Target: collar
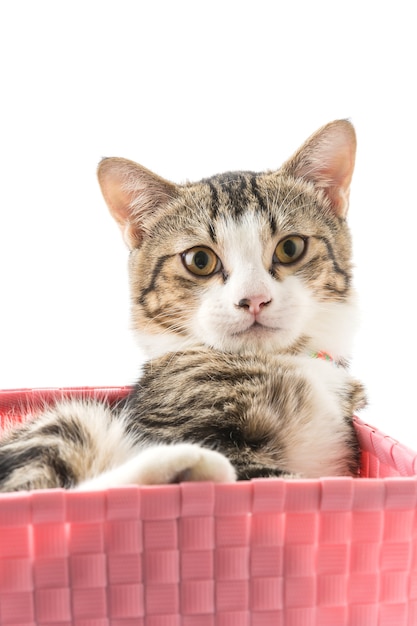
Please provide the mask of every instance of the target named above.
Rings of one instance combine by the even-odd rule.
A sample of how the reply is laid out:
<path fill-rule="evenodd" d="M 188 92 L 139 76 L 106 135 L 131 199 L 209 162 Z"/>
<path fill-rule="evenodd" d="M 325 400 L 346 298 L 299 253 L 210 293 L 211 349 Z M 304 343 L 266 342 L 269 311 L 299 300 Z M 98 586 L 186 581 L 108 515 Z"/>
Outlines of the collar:
<path fill-rule="evenodd" d="M 320 351 L 314 352 L 314 351 L 309 354 L 313 358 L 319 359 L 333 363 L 334 361 L 333 357 L 328 353 L 324 351 Z"/>

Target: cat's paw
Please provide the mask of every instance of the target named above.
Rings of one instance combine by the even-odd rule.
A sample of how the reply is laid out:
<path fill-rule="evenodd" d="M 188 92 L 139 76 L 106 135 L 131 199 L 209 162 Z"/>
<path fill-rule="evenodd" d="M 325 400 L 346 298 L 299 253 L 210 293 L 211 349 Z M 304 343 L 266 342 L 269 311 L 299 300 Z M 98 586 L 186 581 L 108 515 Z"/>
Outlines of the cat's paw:
<path fill-rule="evenodd" d="M 196 481 L 231 482 L 236 481 L 236 472 L 228 459 L 222 454 L 213 450 L 189 443 L 170 445 L 159 445 L 148 449 L 140 453 L 137 458 L 140 463 L 140 469 L 137 483 L 142 484 L 163 484 Z"/>
<path fill-rule="evenodd" d="M 94 490 L 133 484 L 142 485 L 165 484 L 194 481 L 232 482 L 236 481 L 236 472 L 227 458 L 218 452 L 190 443 L 167 445 L 157 445 L 138 451 L 138 453 L 123 464 L 87 480 L 77 486 L 75 490 Z"/>

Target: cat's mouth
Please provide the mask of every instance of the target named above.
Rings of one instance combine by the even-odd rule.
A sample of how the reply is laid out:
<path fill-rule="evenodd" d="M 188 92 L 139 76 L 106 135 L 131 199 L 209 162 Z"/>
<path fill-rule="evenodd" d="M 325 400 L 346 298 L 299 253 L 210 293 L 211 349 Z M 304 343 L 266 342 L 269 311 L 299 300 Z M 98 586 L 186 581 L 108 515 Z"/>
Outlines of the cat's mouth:
<path fill-rule="evenodd" d="M 254 321 L 250 326 L 243 330 L 233 333 L 234 336 L 242 336 L 246 335 L 257 336 L 261 336 L 265 334 L 275 333 L 280 330 L 278 328 L 264 325 L 257 321 Z"/>

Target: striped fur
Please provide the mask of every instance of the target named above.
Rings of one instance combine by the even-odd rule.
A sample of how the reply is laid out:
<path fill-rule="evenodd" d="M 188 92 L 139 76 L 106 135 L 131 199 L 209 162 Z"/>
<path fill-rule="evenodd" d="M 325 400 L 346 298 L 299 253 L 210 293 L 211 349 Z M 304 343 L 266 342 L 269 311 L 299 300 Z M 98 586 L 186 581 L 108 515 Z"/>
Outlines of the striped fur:
<path fill-rule="evenodd" d="M 319 130 L 277 172 L 229 172 L 195 183 L 176 185 L 125 159 L 104 159 L 98 171 L 103 195 L 130 249 L 129 267 L 133 330 L 150 357 L 137 384 L 124 404 L 113 408 L 101 403 L 72 401 L 56 405 L 4 435 L 0 450 L 0 489 L 10 490 L 52 487 L 99 488 L 126 483 L 175 482 L 181 480 L 230 480 L 266 476 L 289 476 L 356 475 L 360 458 L 351 415 L 366 402 L 362 385 L 351 378 L 346 367 L 355 325 L 355 297 L 352 287 L 351 242 L 346 217 L 356 146 L 354 130 L 348 121 L 337 121 Z M 309 355 L 322 350 L 333 355 L 335 363 L 322 362 Z"/>

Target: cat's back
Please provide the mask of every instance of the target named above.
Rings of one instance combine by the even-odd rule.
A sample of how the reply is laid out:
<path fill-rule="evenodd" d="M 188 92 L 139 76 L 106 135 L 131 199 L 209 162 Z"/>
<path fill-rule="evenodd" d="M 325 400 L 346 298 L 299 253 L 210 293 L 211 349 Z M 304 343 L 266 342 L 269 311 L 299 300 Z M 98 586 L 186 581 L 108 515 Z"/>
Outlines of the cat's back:
<path fill-rule="evenodd" d="M 352 423 L 352 414 L 361 405 L 363 398 L 363 387 L 351 378 L 344 368 L 306 356 L 295 355 L 247 354 L 227 353 L 207 348 L 202 348 L 165 355 L 148 363 L 138 384 L 128 400 L 127 410 L 131 416 L 131 427 L 142 439 L 162 439 L 169 442 L 189 440 L 217 449 L 225 453 L 238 468 L 239 478 L 249 478 L 256 474 L 250 467 L 264 468 L 258 473 L 276 475 L 281 472 L 298 473 L 310 477 L 353 474 L 357 472 L 358 450 Z"/>

